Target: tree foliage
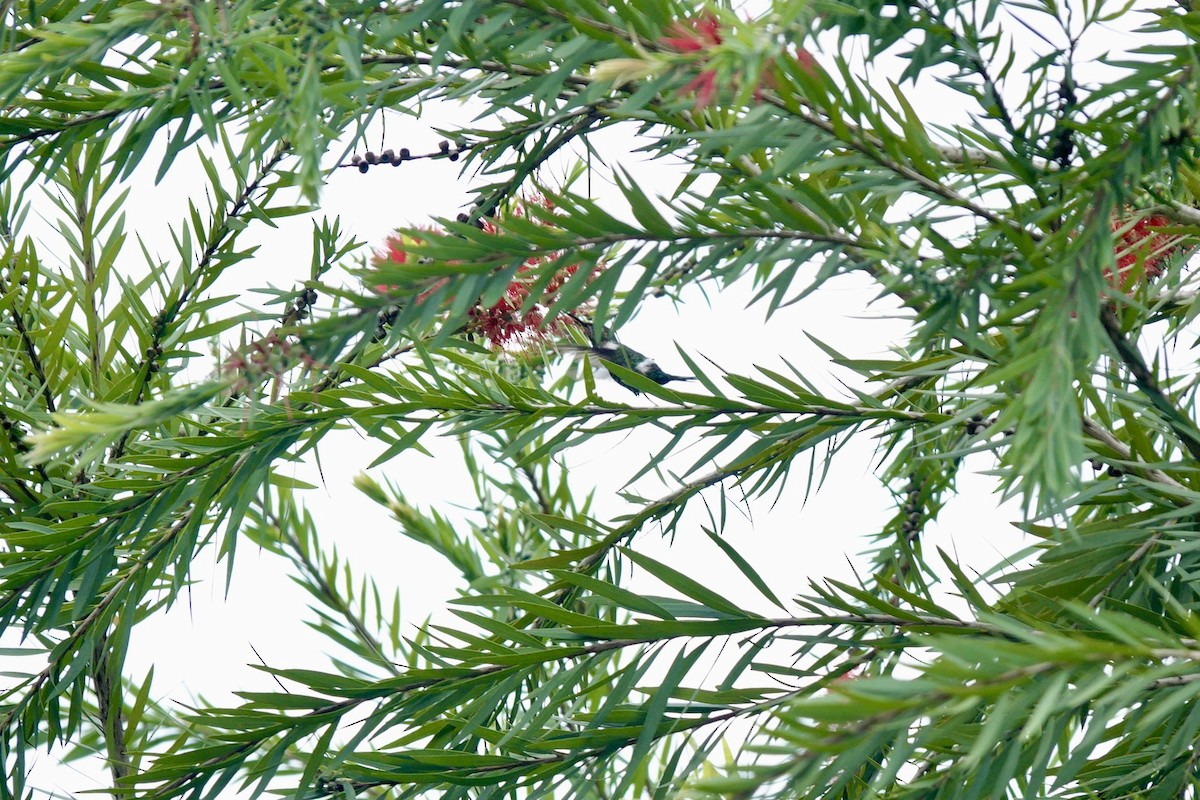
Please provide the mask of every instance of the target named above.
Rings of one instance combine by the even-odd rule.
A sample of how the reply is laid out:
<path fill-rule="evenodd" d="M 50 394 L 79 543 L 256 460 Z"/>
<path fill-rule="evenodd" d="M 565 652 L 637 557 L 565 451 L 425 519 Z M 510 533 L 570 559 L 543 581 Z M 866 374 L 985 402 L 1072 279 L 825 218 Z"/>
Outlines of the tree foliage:
<path fill-rule="evenodd" d="M 117 798 L 250 796 L 668 798 L 1196 797 L 1200 721 L 1197 598 L 1200 430 L 1189 341 L 1197 300 L 1187 259 L 1199 233 L 1200 24 L 1187 3 L 1134 9 L 1115 3 L 782 0 L 748 10 L 670 0 L 457 0 L 453 2 L 45 0 L 2 4 L 0 284 L 0 626 L 34 667 L 12 679 L 0 702 L 1 797 L 30 798 L 29 755 L 59 744 L 67 758 L 99 753 Z M 279 556 L 311 598 L 310 623 L 329 646 L 325 670 L 264 666 L 280 691 L 242 691 L 237 702 L 172 709 L 124 665 L 134 627 L 178 603 L 206 549 L 229 567 L 247 545 Z M 751 287 L 757 308 L 786 319 L 799 299 L 827 291 L 855 272 L 903 309 L 909 331 L 885 359 L 856 360 L 823 343 L 829 361 L 860 381 L 834 396 L 761 343 L 754 372 L 729 373 L 681 345 L 676 355 L 695 382 L 662 383 L 619 333 L 648 298 Z M 373 564 L 350 563 L 310 513 L 288 467 L 346 428 L 382 443 L 378 467 L 447 433 L 457 437 L 477 502 L 467 515 L 421 505 L 402 476 L 356 478 L 357 489 L 462 575 L 453 622 L 406 629 Z M 876 440 L 896 514 L 878 529 L 851 531 L 870 550 L 855 581 L 776 586 L 722 534 L 730 509 L 808 490 L 847 440 Z M 414 160 L 456 162 L 476 201 L 406 225 L 374 252 L 320 212 L 322 189 L 335 169 L 367 171 Z M 970 458 L 989 465 L 996 494 L 1017 498 L 1028 547 L 980 576 L 923 542 Z M 587 441 L 648 431 L 668 434 L 651 460 L 619 466 L 628 482 L 656 473 L 664 490 L 611 517 L 569 470 Z M 246 233 L 304 213 L 315 215 L 308 273 L 255 307 L 220 292 L 221 280 L 262 260 Z M 176 253 L 160 260 L 125 225 L 129 196 L 185 158 L 202 165 L 207 188 L 171 226 Z M 462 100 L 481 113 L 430 152 L 366 152 L 371 121 Z M 752 608 L 638 547 L 650 530 L 719 548 L 731 575 L 759 592 Z M 619 158 L 589 148 L 608 127 L 637 132 L 645 156 L 684 164 L 679 184 L 657 192 Z M 575 148 L 619 188 L 622 203 L 598 202 L 576 172 L 562 182 L 546 166 Z M 956 100 L 945 119 L 923 106 L 935 86 Z M 642 397 L 597 391 L 601 369 Z M 662 596 L 632 589 L 632 569 L 665 586 Z M 53 237 L 31 234 L 31 217 L 49 208 Z M 1098 52 L 1112 30 L 1123 31 L 1123 52 Z M 708 526 L 682 513 L 707 503 Z"/>

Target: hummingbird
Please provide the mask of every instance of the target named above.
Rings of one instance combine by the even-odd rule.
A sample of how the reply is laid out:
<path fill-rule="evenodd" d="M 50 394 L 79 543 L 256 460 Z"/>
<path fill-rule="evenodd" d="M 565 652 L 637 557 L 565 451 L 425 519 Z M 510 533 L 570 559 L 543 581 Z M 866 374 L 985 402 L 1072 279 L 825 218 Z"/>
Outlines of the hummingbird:
<path fill-rule="evenodd" d="M 597 338 L 595 326 L 580 319 L 573 315 L 569 315 L 584 329 L 592 343 L 590 347 L 578 347 L 570 348 L 580 352 L 585 352 L 599 359 L 606 367 L 611 364 L 640 374 L 660 385 L 673 381 L 696 380 L 690 376 L 676 376 L 664 372 L 653 359 L 616 341 L 608 329 L 603 329 L 601 336 Z M 627 383 L 610 370 L 607 370 L 614 381 L 639 396 L 640 391 Z"/>

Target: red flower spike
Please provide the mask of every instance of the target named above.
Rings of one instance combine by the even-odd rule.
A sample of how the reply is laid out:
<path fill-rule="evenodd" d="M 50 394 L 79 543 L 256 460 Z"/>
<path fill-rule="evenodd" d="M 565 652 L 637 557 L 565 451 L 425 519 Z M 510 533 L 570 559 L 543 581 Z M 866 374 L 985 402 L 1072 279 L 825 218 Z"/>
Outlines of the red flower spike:
<path fill-rule="evenodd" d="M 578 265 L 569 265 L 558 270 L 549 278 L 537 303 L 524 311 L 543 265 L 558 260 L 562 253 L 549 253 L 528 258 L 517 270 L 498 301 L 486 307 L 479 303 L 468 311 L 467 331 L 479 335 L 495 348 L 510 351 L 521 349 L 546 338 L 566 325 L 575 323 L 567 316 L 546 317 L 549 309 L 558 299 L 558 292 L 578 270 Z M 386 250 L 375 255 L 371 262 L 376 265 L 408 263 L 407 248 L 413 243 L 420 243 L 419 239 L 398 234 L 388 238 Z M 541 225 L 541 217 L 528 213 L 531 202 L 551 211 L 553 205 L 540 195 L 517 200 L 507 211 L 508 216 L 529 218 Z M 496 234 L 502 230 L 502 219 L 482 218 L 481 229 L 487 233 Z M 449 282 L 450 278 L 441 278 L 416 298 L 417 304 Z M 388 291 L 388 286 L 378 286 L 379 291 Z"/>
<path fill-rule="evenodd" d="M 667 46 L 684 53 L 706 50 L 714 46 L 722 44 L 723 40 L 720 33 L 721 27 L 720 21 L 711 12 L 698 17 L 675 23 L 670 29 L 674 36 L 663 37 L 659 40 L 660 44 Z"/>
<path fill-rule="evenodd" d="M 710 104 L 717 90 L 717 73 L 711 69 L 702 72 L 680 90 L 681 94 L 688 94 L 694 91 L 696 96 L 695 107 L 697 111 L 704 109 Z"/>
<path fill-rule="evenodd" d="M 672 35 L 659 38 L 659 44 L 683 54 L 700 54 L 699 64 L 701 69 L 695 77 L 680 90 L 681 95 L 695 94 L 695 109 L 699 111 L 710 105 L 719 87 L 717 70 L 707 68 L 711 57 L 708 52 L 724 43 L 721 21 L 711 12 L 676 23 L 669 29 Z M 802 71 L 813 77 L 820 77 L 823 73 L 814 56 L 803 47 L 798 47 L 792 57 Z M 755 101 L 761 101 L 766 90 L 776 88 L 772 73 L 773 65 L 769 60 L 764 66 L 753 92 Z M 731 81 L 736 89 L 738 80 L 735 76 Z"/>
<path fill-rule="evenodd" d="M 674 23 L 669 31 L 675 35 L 660 38 L 659 43 L 680 53 L 700 53 L 722 44 L 721 23 L 714 14 L 707 13 L 702 16 Z M 696 93 L 695 107 L 698 112 L 710 104 L 717 91 L 717 74 L 715 70 L 707 69 L 701 72 L 679 91 L 683 94 Z"/>
<path fill-rule="evenodd" d="M 794 57 L 796 62 L 804 72 L 811 76 L 815 76 L 819 74 L 819 67 L 814 56 L 806 49 L 801 47 L 797 49 Z"/>
<path fill-rule="evenodd" d="M 402 238 L 395 236 L 390 236 L 387 241 L 388 250 L 386 260 L 401 264 L 407 262 L 407 253 L 403 248 Z"/>
<path fill-rule="evenodd" d="M 1152 214 L 1140 218 L 1130 227 L 1128 215 L 1124 218 L 1114 216 L 1110 229 L 1118 235 L 1115 242 L 1116 274 L 1105 267 L 1105 278 L 1112 286 L 1132 292 L 1132 284 L 1140 278 L 1132 274 L 1140 265 L 1146 278 L 1155 278 L 1163 273 L 1165 263 L 1180 249 L 1183 237 L 1164 233 L 1152 229 L 1169 226 L 1172 222 L 1163 215 Z"/>
<path fill-rule="evenodd" d="M 385 249 L 374 253 L 371 259 L 371 265 L 377 267 L 387 265 L 402 265 L 408 263 L 408 248 L 415 244 L 420 244 L 424 240 L 397 231 L 389 235 L 385 241 Z M 386 293 L 392 288 L 387 285 L 377 285 L 373 287 L 380 293 Z"/>

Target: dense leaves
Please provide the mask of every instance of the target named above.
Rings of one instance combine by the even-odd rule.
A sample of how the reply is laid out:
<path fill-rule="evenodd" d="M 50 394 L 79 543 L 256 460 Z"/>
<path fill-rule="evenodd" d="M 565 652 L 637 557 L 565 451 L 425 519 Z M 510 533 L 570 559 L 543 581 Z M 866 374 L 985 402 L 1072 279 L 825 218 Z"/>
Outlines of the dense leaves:
<path fill-rule="evenodd" d="M 2 5 L 0 114 L 0 624 L 22 666 L 0 695 L 0 797 L 34 797 L 29 758 L 38 750 L 103 763 L 114 798 L 253 796 L 279 791 L 298 797 L 1062 797 L 1195 797 L 1200 724 L 1195 574 L 1200 570 L 1198 372 L 1190 358 L 1196 295 L 1188 260 L 1200 235 L 1197 83 L 1200 25 L 1188 5 L 1134 8 L 1114 3 L 776 2 L 737 11 L 720 4 L 559 0 L 357 2 L 68 0 Z M 125 665 L 133 630 L 179 603 L 206 551 L 228 571 L 247 545 L 278 558 L 309 598 L 308 623 L 325 644 L 325 667 L 260 664 L 275 688 L 176 707 Z M 837 341 L 818 343 L 829 364 L 789 365 L 756 336 L 754 369 L 726 369 L 683 346 L 668 357 L 695 382 L 666 384 L 656 362 L 620 342 L 621 330 L 652 297 L 687 305 L 709 293 L 747 289 L 755 309 L 803 334 L 795 304 L 839 286 L 853 273 L 910 323 L 887 357 L 862 360 Z M 874 529 L 838 532 L 868 550 L 852 582 L 819 579 L 778 586 L 726 536 L 730 514 L 815 490 L 848 440 L 880 442 L 879 478 L 895 497 L 895 514 Z M 381 445 L 353 485 L 406 536 L 445 558 L 461 578 L 448 613 L 409 629 L 379 563 L 358 563 L 303 502 L 305 485 L 288 470 L 349 429 Z M 416 160 L 452 168 L 474 197 L 467 210 L 434 209 L 379 242 L 356 242 L 352 223 L 321 217 L 322 192 L 333 174 L 404 168 Z M 923 541 L 969 464 L 985 464 L 996 497 L 1011 496 L 1027 546 L 980 575 Z M 133 194 L 194 162 L 206 183 L 170 227 L 174 253 L 155 254 L 127 222 Z M 312 261 L 254 297 L 224 288 L 231 276 L 272 259 L 250 237 L 297 215 L 313 215 Z M 473 499 L 465 509 L 432 507 L 392 461 L 456 438 Z M 370 150 L 366 133 L 380 120 L 460 101 L 475 115 L 431 149 Z M 626 490 L 600 499 L 571 472 L 590 444 L 650 433 L 645 461 L 614 464 Z M 650 529 L 721 558 L 730 584 L 712 585 L 641 545 Z M 636 135 L 641 158 L 682 165 L 673 186 L 650 186 L 628 155 L 597 144 L 610 129 Z M 810 376 L 830 367 L 853 376 L 837 394 Z"/>

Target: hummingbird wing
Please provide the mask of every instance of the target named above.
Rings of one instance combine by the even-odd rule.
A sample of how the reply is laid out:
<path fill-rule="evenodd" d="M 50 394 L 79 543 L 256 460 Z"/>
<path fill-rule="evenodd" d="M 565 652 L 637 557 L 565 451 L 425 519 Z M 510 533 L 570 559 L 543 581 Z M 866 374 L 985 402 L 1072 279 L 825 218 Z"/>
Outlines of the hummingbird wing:
<path fill-rule="evenodd" d="M 638 373 L 661 385 L 671 381 L 696 380 L 690 376 L 677 376 L 664 373 L 654 360 L 618 342 L 608 329 L 603 329 L 601 338 L 597 338 L 595 325 L 580 318 L 573 314 L 567 314 L 585 333 L 592 343 L 591 347 L 570 344 L 560 345 L 559 349 L 565 352 L 586 353 L 602 363 L 613 380 L 636 395 L 640 395 L 640 391 L 623 380 L 609 367 L 614 366 Z"/>
<path fill-rule="evenodd" d="M 583 319 L 570 311 L 565 314 L 571 319 L 581 328 L 592 344 L 593 347 L 602 347 L 608 344 L 616 341 L 611 329 L 601 325 L 599 331 L 594 323 Z"/>
<path fill-rule="evenodd" d="M 603 365 L 606 372 L 616 383 L 637 395 L 641 392 L 628 384 L 620 378 L 608 368 L 611 363 L 624 368 L 630 368 L 622 361 L 623 348 L 613 342 L 607 342 L 600 346 L 584 346 L 572 344 L 559 344 L 556 349 L 562 352 L 586 355 L 595 364 Z"/>

